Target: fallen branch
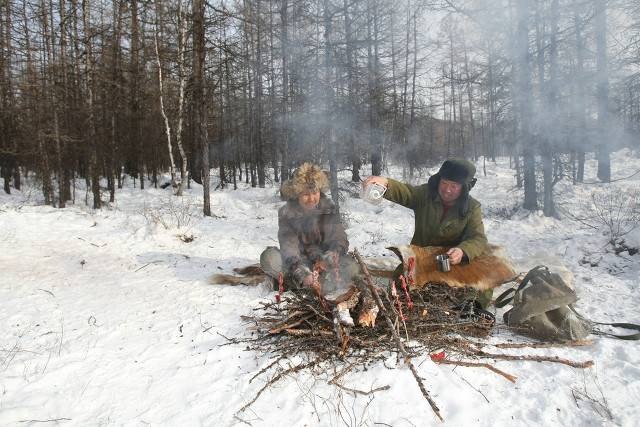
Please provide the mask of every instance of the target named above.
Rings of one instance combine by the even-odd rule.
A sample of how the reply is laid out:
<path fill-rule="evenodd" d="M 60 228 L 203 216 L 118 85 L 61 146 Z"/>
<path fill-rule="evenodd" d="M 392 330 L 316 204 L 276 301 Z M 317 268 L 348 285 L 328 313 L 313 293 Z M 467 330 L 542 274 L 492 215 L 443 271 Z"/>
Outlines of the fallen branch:
<path fill-rule="evenodd" d="M 593 361 L 589 360 L 584 362 L 577 362 L 555 356 L 551 357 L 547 356 L 527 355 L 512 355 L 488 353 L 478 350 L 473 354 L 478 357 L 514 361 L 525 361 L 548 362 L 563 364 L 576 368 L 584 369 L 593 366 Z"/>
<path fill-rule="evenodd" d="M 281 360 L 286 356 L 281 356 L 277 358 L 274 361 L 263 368 L 250 379 L 249 382 L 250 383 L 257 377 L 268 370 L 273 366 L 277 364 L 280 360 Z"/>
<path fill-rule="evenodd" d="M 254 398 L 237 411 L 236 415 L 244 411 L 252 405 L 259 397 L 265 390 L 280 380 L 285 376 L 291 373 L 294 373 L 307 368 L 314 366 L 321 361 L 317 359 L 313 361 L 305 364 L 300 364 L 278 373 L 261 388 L 254 397 Z"/>
<path fill-rule="evenodd" d="M 467 367 L 482 367 L 490 370 L 502 376 L 510 382 L 515 383 L 518 378 L 505 372 L 487 363 L 479 363 L 458 361 L 448 360 L 434 360 L 435 363 L 442 364 L 453 365 Z"/>
<path fill-rule="evenodd" d="M 300 325 L 312 317 L 314 317 L 312 315 L 308 315 L 294 322 L 286 324 L 270 329 L 269 332 L 271 334 L 275 334 L 279 333 L 284 330 L 290 329 Z M 296 316 L 289 316 L 288 320 Z"/>
<path fill-rule="evenodd" d="M 375 288 L 368 270 L 356 248 L 353 253 L 356 259 L 360 265 L 365 276 L 366 281 L 366 285 L 377 305 L 379 310 L 383 315 L 391 332 L 397 347 L 404 357 L 404 360 L 410 369 L 423 395 L 440 421 L 444 421 L 437 406 L 426 389 L 421 378 L 418 374 L 416 369 L 399 336 L 388 313 Z"/>
<path fill-rule="evenodd" d="M 555 343 L 501 343 L 493 345 L 498 348 L 503 348 L 507 349 L 512 348 L 549 348 L 564 347 L 585 346 L 593 344 L 593 340 L 576 340 L 572 341 L 563 342 Z"/>
<path fill-rule="evenodd" d="M 300 329 L 285 329 L 284 331 L 291 335 L 313 335 L 317 334 L 327 336 L 334 337 L 334 333 L 330 331 L 322 330 Z"/>
<path fill-rule="evenodd" d="M 351 393 L 355 394 L 364 395 L 370 395 L 375 393 L 376 392 L 380 391 L 389 390 L 391 386 L 387 385 L 372 389 L 369 391 L 364 391 L 350 388 L 337 383 L 332 384 L 336 386 L 339 388 Z"/>

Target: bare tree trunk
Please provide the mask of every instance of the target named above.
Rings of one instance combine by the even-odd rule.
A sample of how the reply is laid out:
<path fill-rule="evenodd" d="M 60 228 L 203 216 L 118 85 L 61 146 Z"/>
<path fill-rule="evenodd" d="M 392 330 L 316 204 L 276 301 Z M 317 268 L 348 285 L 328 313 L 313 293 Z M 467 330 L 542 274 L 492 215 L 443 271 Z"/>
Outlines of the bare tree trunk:
<path fill-rule="evenodd" d="M 46 5 L 44 0 L 40 1 L 40 13 L 42 28 L 44 55 L 43 78 L 42 82 L 45 101 L 45 110 L 52 111 L 53 117 L 53 141 L 55 144 L 55 158 L 54 165 L 55 171 L 58 175 L 59 193 L 61 197 L 58 206 L 64 209 L 65 203 L 63 193 L 63 186 L 60 186 L 63 175 L 61 172 L 62 166 L 61 143 L 58 110 L 58 102 L 57 89 L 58 79 L 52 71 L 56 62 L 54 42 L 55 44 L 55 30 L 50 24 L 50 18 L 52 20 L 53 10 Z M 47 187 L 50 194 L 51 204 L 55 203 L 53 187 L 49 177 L 44 185 Z M 42 151 L 48 156 L 49 154 L 43 141 Z M 49 167 L 47 160 L 47 170 Z"/>
<path fill-rule="evenodd" d="M 530 210 L 537 210 L 538 206 L 537 201 L 534 148 L 530 128 L 530 119 L 532 115 L 531 87 L 529 57 L 529 13 L 530 7 L 529 0 L 517 0 L 517 26 L 515 56 L 515 62 L 517 69 L 517 99 L 520 127 L 519 138 L 523 148 L 524 166 L 524 208 Z"/>
<path fill-rule="evenodd" d="M 576 118 L 576 127 L 575 134 L 573 138 L 573 149 L 576 154 L 576 158 L 577 166 L 574 178 L 576 182 L 584 182 L 585 149 L 584 145 L 585 137 L 586 118 L 585 103 L 585 94 L 584 90 L 585 80 L 584 66 L 585 46 L 584 40 L 582 34 L 584 23 L 580 15 L 580 10 L 583 4 L 582 0 L 574 0 L 573 5 L 573 18 L 575 30 L 576 50 L 576 75 L 573 81 L 574 85 L 573 89 L 574 93 L 573 107 Z"/>
<path fill-rule="evenodd" d="M 111 116 L 110 124 L 111 126 L 110 151 L 107 170 L 109 177 L 109 183 L 110 201 L 112 204 L 115 200 L 115 195 L 116 179 L 118 184 L 118 188 L 122 188 L 122 184 L 117 136 L 119 127 L 118 112 L 118 103 L 121 97 L 120 83 L 124 80 L 121 75 L 121 50 L 122 16 L 125 3 L 121 0 L 113 0 L 112 6 L 113 8 L 115 32 L 112 49 L 112 57 L 111 80 L 110 84 L 111 96 L 110 102 Z"/>
<path fill-rule="evenodd" d="M 494 63 L 493 44 L 491 39 L 488 44 L 488 81 L 489 115 L 488 121 L 489 129 L 489 144 L 488 153 L 484 154 L 490 156 L 494 163 L 496 160 L 496 150 L 495 148 L 496 144 L 495 137 L 496 139 L 495 131 L 497 119 L 496 116 L 496 103 L 494 75 L 493 76 Z"/>
<path fill-rule="evenodd" d="M 13 121 L 11 116 L 13 111 L 12 102 L 13 97 L 11 85 L 11 57 L 12 53 L 11 46 L 11 12 L 10 1 L 5 1 L 4 10 L 0 7 L 4 15 L 4 19 L 0 18 L 0 79 L 3 83 L 0 87 L 0 106 L 2 109 L 0 112 L 0 169 L 1 175 L 4 181 L 4 189 L 5 193 L 10 194 L 10 185 L 11 175 L 13 170 L 10 166 L 9 157 L 13 154 L 14 164 L 13 168 L 16 168 L 15 161 L 15 153 L 9 153 L 12 137 L 9 124 Z"/>
<path fill-rule="evenodd" d="M 546 133 L 542 152 L 543 168 L 544 193 L 543 200 L 543 211 L 545 216 L 550 217 L 556 215 L 553 193 L 553 186 L 555 185 L 553 165 L 553 155 L 557 146 L 557 133 L 560 131 L 559 126 L 559 113 L 557 95 L 559 91 L 558 84 L 558 51 L 557 46 L 559 5 L 557 0 L 552 0 L 549 13 L 550 17 L 549 60 L 549 81 L 546 85 L 546 92 L 543 99 L 547 99 L 551 115 L 550 129 Z"/>
<path fill-rule="evenodd" d="M 362 166 L 361 156 L 357 145 L 357 139 L 355 135 L 356 107 L 353 99 L 356 95 L 355 82 L 354 45 L 352 23 L 349 0 L 343 0 L 345 31 L 345 47 L 347 74 L 347 99 L 345 103 L 345 107 L 347 119 L 347 134 L 349 155 L 349 159 L 352 166 L 352 174 L 351 178 L 352 182 L 358 182 L 361 180 L 360 175 L 360 169 Z"/>
<path fill-rule="evenodd" d="M 326 128 L 327 136 L 326 140 L 328 144 L 330 173 L 330 183 L 332 199 L 339 213 L 340 206 L 339 195 L 339 189 L 337 177 L 337 159 L 335 134 L 335 130 L 333 122 L 333 117 L 335 109 L 334 89 L 332 85 L 333 81 L 333 50 L 330 38 L 332 27 L 330 4 L 330 0 L 323 0 L 324 45 L 325 56 L 324 58 L 325 78 L 326 82 L 325 93 L 326 100 L 325 113 L 327 124 Z"/>
<path fill-rule="evenodd" d="M 417 5 L 413 13 L 413 17 L 412 21 L 413 27 L 413 53 L 412 76 L 411 94 L 410 113 L 408 128 L 408 131 L 410 139 L 410 144 L 417 144 L 418 138 L 417 132 L 415 127 L 416 107 L 416 89 L 417 67 L 417 52 L 418 48 L 417 43 L 417 16 L 418 12 Z M 409 163 L 410 171 L 410 176 L 413 177 L 413 174 L 415 162 L 412 155 Z M 420 150 L 415 147 L 413 152 L 416 153 Z"/>
<path fill-rule="evenodd" d="M 140 75 L 139 58 L 140 45 L 138 10 L 138 0 L 131 0 L 130 8 L 131 14 L 131 38 L 130 93 L 130 112 L 131 122 L 130 135 L 131 147 L 135 150 L 137 159 L 136 160 L 133 172 L 139 177 L 140 183 L 140 189 L 144 189 L 144 171 L 145 167 L 143 153 L 144 146 L 141 133 L 140 112 L 139 85 Z"/>
<path fill-rule="evenodd" d="M 178 48 L 178 63 L 179 85 L 178 113 L 176 131 L 176 142 L 181 158 L 181 181 L 176 194 L 178 196 L 182 196 L 185 188 L 188 182 L 188 159 L 183 146 L 182 139 L 182 134 L 184 118 L 184 112 L 185 90 L 187 78 L 185 68 L 185 51 L 187 43 L 187 21 L 182 4 L 182 0 L 178 0 L 178 25 L 179 29 Z"/>
<path fill-rule="evenodd" d="M 452 118 L 450 135 L 451 137 L 451 143 L 448 148 L 447 153 L 448 158 L 456 151 L 458 144 L 455 138 L 458 134 L 456 130 L 457 126 L 456 94 L 455 85 L 455 80 L 454 69 L 455 69 L 454 58 L 453 28 L 450 28 L 449 32 L 450 52 L 449 50 L 450 62 L 450 72 L 449 79 L 450 83 L 451 99 L 450 105 L 451 109 L 451 113 L 450 117 Z M 453 146 L 453 150 L 450 149 L 451 145 Z"/>
<path fill-rule="evenodd" d="M 289 138 L 290 134 L 289 119 L 289 41 L 288 33 L 289 25 L 289 17 L 288 10 L 289 0 L 281 0 L 280 12 L 281 24 L 281 38 L 282 60 L 282 92 L 281 115 L 282 124 L 281 127 L 280 152 L 281 156 L 281 169 L 280 173 L 282 182 L 286 181 L 289 177 Z"/>
<path fill-rule="evenodd" d="M 469 68 L 469 63 L 466 41 L 463 46 L 464 48 L 464 54 L 466 81 L 467 98 L 468 102 L 469 116 L 470 138 L 470 144 L 472 145 L 473 155 L 473 159 L 477 160 L 478 156 L 475 131 L 475 127 L 473 111 L 473 100 L 472 79 Z"/>
<path fill-rule="evenodd" d="M 38 144 L 40 159 L 40 169 L 42 181 L 43 189 L 44 200 L 45 204 L 49 205 L 53 204 L 53 187 L 51 181 L 51 173 L 49 165 L 49 161 L 47 152 L 45 148 L 44 139 L 44 135 L 39 131 L 38 140 Z"/>
<path fill-rule="evenodd" d="M 193 66 L 193 101 L 197 119 L 196 139 L 197 141 L 196 146 L 200 148 L 202 155 L 201 177 L 203 188 L 203 214 L 206 216 L 211 216 L 210 198 L 210 188 L 209 177 L 210 173 L 209 162 L 209 145 L 207 133 L 207 120 L 206 103 L 204 91 L 205 36 L 204 23 L 204 13 L 205 7 L 204 0 L 193 0 L 193 39 L 194 57 Z"/>
<path fill-rule="evenodd" d="M 89 24 L 90 20 L 89 0 L 83 0 L 82 4 L 85 51 L 85 67 L 87 71 L 86 82 L 87 95 L 86 99 L 88 115 L 87 125 L 88 123 L 89 155 L 89 167 L 91 179 L 91 189 L 93 197 L 93 209 L 101 209 L 101 198 L 99 181 L 100 177 L 97 152 L 98 149 L 94 107 L 95 81 L 93 58 L 92 31 Z"/>
<path fill-rule="evenodd" d="M 159 0 L 155 0 L 155 12 L 154 47 L 156 58 L 156 64 L 158 68 L 158 82 L 160 111 L 164 122 L 168 153 L 170 161 L 170 168 L 171 184 L 172 188 L 176 186 L 176 169 L 173 154 L 173 148 L 171 138 L 171 128 L 168 117 L 166 113 L 164 104 L 162 63 L 160 57 L 159 43 L 158 40 L 159 24 L 162 14 L 161 10 L 162 6 Z M 160 35 L 162 38 L 162 33 Z"/>
<path fill-rule="evenodd" d="M 263 126 L 262 120 L 263 112 L 263 87 L 262 83 L 263 79 L 262 72 L 262 31 L 261 8 L 261 0 L 256 0 L 254 19 L 256 34 L 255 44 L 256 50 L 255 55 L 256 55 L 254 67 L 254 99 L 255 105 L 253 110 L 254 114 L 254 121 L 253 119 L 256 156 L 255 166 L 257 171 L 258 185 L 261 189 L 265 187 L 265 179 L 264 144 L 262 128 Z"/>
<path fill-rule="evenodd" d="M 370 155 L 372 166 L 372 175 L 382 175 L 382 157 L 383 145 L 382 130 L 380 127 L 380 119 L 379 106 L 381 95 L 379 70 L 377 14 L 377 8 L 378 0 L 367 0 L 367 59 L 368 69 L 369 111 L 369 126 L 371 135 L 370 140 Z"/>
<path fill-rule="evenodd" d="M 611 172 L 609 147 L 610 141 L 607 135 L 609 108 L 609 85 L 607 65 L 607 2 L 602 0 L 594 0 L 595 8 L 595 23 L 597 78 L 598 128 L 598 147 L 597 154 L 598 166 L 597 175 L 600 180 L 604 182 L 609 182 L 611 178 Z"/>

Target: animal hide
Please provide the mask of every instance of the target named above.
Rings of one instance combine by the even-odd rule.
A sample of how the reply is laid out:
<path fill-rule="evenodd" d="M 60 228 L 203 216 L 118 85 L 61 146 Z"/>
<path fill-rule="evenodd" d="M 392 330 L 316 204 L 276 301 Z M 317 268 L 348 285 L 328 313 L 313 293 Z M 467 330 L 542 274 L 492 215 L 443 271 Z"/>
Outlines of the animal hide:
<path fill-rule="evenodd" d="M 427 247 L 422 247 L 410 245 L 387 247 L 399 257 L 403 264 L 405 277 L 407 276 L 411 257 L 414 259 L 414 276 L 416 288 L 421 288 L 431 283 L 444 283 L 452 287 L 470 287 L 480 290 L 485 290 L 494 288 L 512 280 L 516 275 L 509 261 L 500 254 L 501 248 L 491 244 L 489 251 L 475 258 L 471 263 L 452 265 L 450 272 L 440 272 L 437 267 L 436 256 L 447 252 L 448 248 L 435 246 Z"/>
<path fill-rule="evenodd" d="M 209 284 L 243 285 L 258 285 L 266 280 L 267 276 L 261 268 L 259 264 L 255 264 L 239 268 L 234 268 L 233 271 L 239 275 L 221 274 L 214 274 L 209 277 Z"/>
<path fill-rule="evenodd" d="M 235 275 L 229 274 L 214 274 L 208 279 L 209 284 L 244 285 L 257 285 L 266 280 L 267 276 L 262 270 L 259 264 L 253 264 L 247 266 L 233 269 Z M 393 272 L 398 263 L 396 259 L 392 257 L 387 257 L 383 258 L 369 258 L 364 260 L 372 276 L 379 277 L 392 277 Z"/>

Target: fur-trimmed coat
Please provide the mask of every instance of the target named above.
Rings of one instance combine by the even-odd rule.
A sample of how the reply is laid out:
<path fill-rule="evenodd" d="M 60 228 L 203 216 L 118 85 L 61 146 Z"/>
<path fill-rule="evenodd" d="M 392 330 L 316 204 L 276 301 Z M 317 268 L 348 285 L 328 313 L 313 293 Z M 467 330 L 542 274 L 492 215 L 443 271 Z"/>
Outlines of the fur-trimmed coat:
<path fill-rule="evenodd" d="M 317 208 L 309 212 L 305 212 L 296 200 L 289 200 L 278 212 L 278 236 L 284 270 L 290 273 L 294 271 L 301 263 L 309 267 L 327 251 L 334 251 L 341 255 L 347 252 L 349 243 L 335 206 L 331 200 L 321 193 L 320 201 Z"/>

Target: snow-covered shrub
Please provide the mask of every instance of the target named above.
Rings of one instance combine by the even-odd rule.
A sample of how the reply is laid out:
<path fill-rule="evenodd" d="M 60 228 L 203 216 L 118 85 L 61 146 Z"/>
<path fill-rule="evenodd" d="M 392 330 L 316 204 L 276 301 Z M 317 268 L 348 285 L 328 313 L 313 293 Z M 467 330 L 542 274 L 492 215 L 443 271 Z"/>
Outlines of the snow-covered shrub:
<path fill-rule="evenodd" d="M 597 225 L 605 228 L 612 243 L 613 243 L 634 230 L 640 225 L 640 190 L 630 190 L 626 191 L 620 190 L 603 193 L 594 193 L 592 196 L 592 204 L 594 211 L 594 215 L 591 220 Z"/>
<path fill-rule="evenodd" d="M 589 199 L 584 199 L 571 208 L 567 206 L 562 207 L 563 213 L 573 220 L 593 229 L 602 231 L 607 238 L 616 253 L 627 251 L 633 256 L 639 249 L 628 245 L 623 237 L 628 235 L 640 226 L 640 190 L 632 189 L 617 189 L 607 188 L 606 191 L 594 191 Z"/>
<path fill-rule="evenodd" d="M 521 210 L 521 204 L 518 200 L 517 202 L 509 203 L 497 206 L 489 204 L 482 206 L 484 214 L 487 218 L 494 218 L 504 220 L 509 220 L 514 219 L 515 215 Z"/>
<path fill-rule="evenodd" d="M 145 205 L 142 211 L 142 214 L 150 225 L 161 225 L 165 230 L 174 229 L 181 229 L 189 227 L 195 214 L 197 215 L 198 208 L 191 199 L 185 196 L 179 197 L 171 196 L 166 199 L 166 203 L 160 205 L 152 206 Z"/>

